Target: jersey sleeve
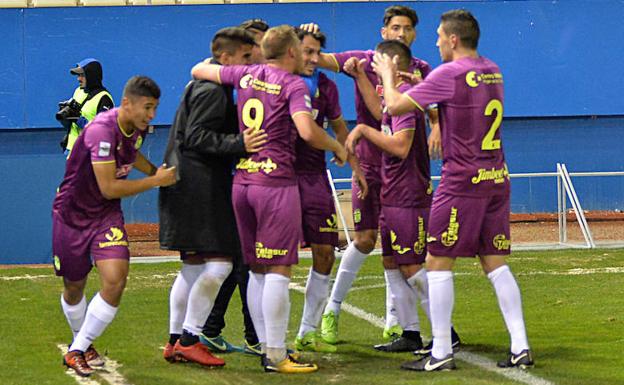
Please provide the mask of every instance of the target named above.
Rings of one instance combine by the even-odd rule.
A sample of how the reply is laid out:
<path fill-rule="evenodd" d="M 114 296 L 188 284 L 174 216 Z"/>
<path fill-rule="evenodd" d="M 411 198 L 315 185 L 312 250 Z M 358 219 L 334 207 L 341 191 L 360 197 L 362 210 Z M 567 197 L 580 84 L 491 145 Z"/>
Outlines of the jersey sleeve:
<path fill-rule="evenodd" d="M 236 88 L 241 88 L 240 84 L 240 80 L 248 73 L 248 66 L 236 65 L 229 66 L 221 66 L 219 72 L 219 83 L 232 86 Z"/>
<path fill-rule="evenodd" d="M 95 164 L 104 163 L 115 163 L 116 138 L 112 128 L 98 122 L 92 122 L 84 132 L 84 142 L 90 154 L 91 159 L 91 163 Z"/>
<path fill-rule="evenodd" d="M 366 67 L 371 65 L 372 51 L 352 50 L 338 53 L 334 53 L 330 54 L 335 66 L 334 71 L 344 73 L 343 67 L 345 62 L 352 57 L 358 58 L 358 60 L 363 59 L 368 59 L 364 66 Z"/>
<path fill-rule="evenodd" d="M 455 89 L 455 80 L 453 75 L 443 66 L 441 66 L 432 71 L 427 78 L 417 85 L 411 88 L 404 93 L 421 111 L 424 111 L 429 105 L 446 101 L 450 99 L 454 95 Z"/>
<path fill-rule="evenodd" d="M 326 83 L 326 91 L 328 104 L 327 115 L 327 119 L 331 121 L 337 120 L 342 117 L 342 112 L 339 101 L 339 93 L 336 84 L 327 78 Z"/>
<path fill-rule="evenodd" d="M 308 88 L 304 81 L 298 76 L 294 76 L 289 84 L 288 98 L 289 112 L 291 116 L 301 113 L 306 113 L 311 114 L 311 100 Z"/>
<path fill-rule="evenodd" d="M 398 116 L 391 116 L 391 129 L 393 134 L 400 133 L 398 132 L 410 130 L 415 130 L 416 124 L 416 115 L 421 113 L 418 111 L 411 111 L 411 112 Z"/>

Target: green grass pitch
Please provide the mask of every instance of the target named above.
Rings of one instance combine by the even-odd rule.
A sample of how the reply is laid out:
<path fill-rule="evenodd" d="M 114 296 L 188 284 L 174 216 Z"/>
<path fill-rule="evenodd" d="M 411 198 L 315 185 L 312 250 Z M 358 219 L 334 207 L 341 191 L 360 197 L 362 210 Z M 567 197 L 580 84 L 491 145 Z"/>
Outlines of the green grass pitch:
<path fill-rule="evenodd" d="M 116 319 L 96 343 L 97 349 L 122 366 L 118 369 L 127 384 L 139 385 L 204 384 L 504 384 L 522 383 L 505 377 L 498 371 L 490 371 L 460 360 L 456 372 L 423 374 L 398 370 L 401 362 L 412 359 L 411 354 L 385 354 L 374 351 L 372 345 L 381 341 L 381 329 L 358 317 L 342 311 L 340 320 L 338 353 L 329 355 L 305 354 L 305 358 L 318 363 L 321 370 L 311 375 L 264 374 L 257 358 L 240 354 L 223 355 L 227 363 L 224 369 L 209 370 L 192 364 L 170 364 L 162 359 L 162 348 L 168 337 L 168 293 L 180 263 L 153 264 L 132 264 L 130 278 Z M 526 323 L 537 366 L 529 372 L 537 383 L 609 385 L 624 384 L 624 250 L 582 250 L 515 252 L 508 260 L 522 290 Z M 16 268 L 0 270 L 0 384 L 67 384 L 76 383 L 63 369 L 58 345 L 70 342 L 71 334 L 60 308 L 61 280 L 49 269 Z M 491 287 L 475 259 L 461 259 L 456 265 L 454 323 L 464 343 L 462 350 L 492 360 L 502 359 L 508 348 L 508 336 Z M 346 302 L 378 317 L 383 317 L 385 292 L 380 257 L 370 256 L 364 265 Z M 226 319 L 228 325 L 224 334 L 233 344 L 242 342 L 242 327 L 239 298 L 236 292 Z M 298 329 L 304 295 L 291 289 L 291 316 L 287 341 L 292 342 Z M 304 285 L 311 260 L 303 260 L 293 271 L 293 283 Z M 88 286 L 88 299 L 97 289 L 98 281 L 94 272 Z M 430 334 L 429 324 L 420 313 L 424 336 Z M 106 380 L 100 376 L 93 376 L 94 383 L 107 384 Z"/>

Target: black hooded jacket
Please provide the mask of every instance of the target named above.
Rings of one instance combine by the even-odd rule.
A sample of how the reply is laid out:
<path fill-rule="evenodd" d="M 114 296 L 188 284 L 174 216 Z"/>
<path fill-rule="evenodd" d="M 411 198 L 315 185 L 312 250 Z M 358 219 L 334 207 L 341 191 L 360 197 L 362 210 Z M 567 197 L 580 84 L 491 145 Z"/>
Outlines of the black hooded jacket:
<path fill-rule="evenodd" d="M 84 72 L 86 80 L 86 85 L 83 90 L 88 94 L 88 100 L 102 91 L 107 91 L 102 82 L 103 80 L 103 72 L 101 64 L 97 61 L 91 61 L 82 68 Z M 104 95 L 100 100 L 97 107 L 97 113 L 101 112 L 104 110 L 108 110 L 114 107 L 113 101 L 108 95 Z"/>

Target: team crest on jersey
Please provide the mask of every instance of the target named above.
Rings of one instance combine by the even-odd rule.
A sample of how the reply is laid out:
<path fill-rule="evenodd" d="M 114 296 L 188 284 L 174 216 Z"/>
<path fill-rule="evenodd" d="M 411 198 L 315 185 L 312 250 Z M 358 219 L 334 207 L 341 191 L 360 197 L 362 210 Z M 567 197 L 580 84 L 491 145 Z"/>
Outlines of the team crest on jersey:
<path fill-rule="evenodd" d="M 507 239 L 505 234 L 497 234 L 493 239 L 493 246 L 498 250 L 509 250 L 511 245 L 511 240 Z"/>
<path fill-rule="evenodd" d="M 450 247 L 454 245 L 458 239 L 459 224 L 457 221 L 457 215 L 458 209 L 452 206 L 449 220 L 449 224 L 447 230 L 442 234 L 442 238 L 441 243 L 445 246 Z"/>
<path fill-rule="evenodd" d="M 251 74 L 247 74 L 240 79 L 239 84 L 240 88 L 245 89 L 249 87 L 252 83 L 253 81 L 253 77 Z"/>
<path fill-rule="evenodd" d="M 110 156 L 111 146 L 111 142 L 101 141 L 99 143 L 98 156 L 101 157 L 105 157 Z"/>
<path fill-rule="evenodd" d="M 134 147 L 137 151 L 138 150 L 141 148 L 143 141 L 143 137 L 139 135 L 135 143 Z"/>
<path fill-rule="evenodd" d="M 382 133 L 388 136 L 392 136 L 392 132 L 390 126 L 386 124 L 382 124 L 381 127 L 381 129 Z"/>

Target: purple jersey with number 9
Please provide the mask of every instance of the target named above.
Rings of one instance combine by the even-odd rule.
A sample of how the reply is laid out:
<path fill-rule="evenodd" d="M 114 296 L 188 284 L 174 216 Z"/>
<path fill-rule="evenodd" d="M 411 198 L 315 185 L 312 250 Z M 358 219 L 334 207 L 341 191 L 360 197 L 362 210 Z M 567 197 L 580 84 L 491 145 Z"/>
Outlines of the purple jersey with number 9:
<path fill-rule="evenodd" d="M 444 156 L 442 170 L 442 177 L 438 190 L 454 195 L 480 197 L 508 194 L 510 188 L 509 175 L 504 156 L 501 135 L 504 99 L 502 74 L 498 66 L 487 58 L 464 58 L 444 64 L 435 69 L 424 81 L 404 93 L 422 110 L 432 103 L 438 103 Z"/>
<path fill-rule="evenodd" d="M 311 101 L 308 88 L 303 80 L 298 76 L 278 68 L 267 65 L 254 65 L 252 66 L 225 66 L 220 69 L 219 75 L 221 84 L 234 86 L 237 90 L 237 105 L 239 117 L 239 127 L 241 132 L 248 128 L 261 129 L 268 135 L 267 142 L 261 151 L 246 158 L 242 158 L 237 162 L 234 183 L 262 185 L 277 187 L 297 184 L 294 170 L 295 154 L 295 144 L 298 134 L 291 117 L 303 113 L 311 115 Z"/>

